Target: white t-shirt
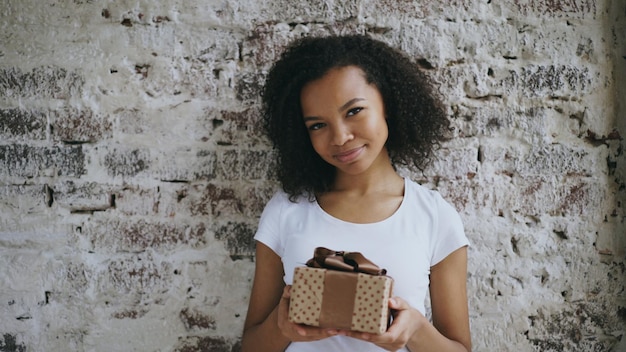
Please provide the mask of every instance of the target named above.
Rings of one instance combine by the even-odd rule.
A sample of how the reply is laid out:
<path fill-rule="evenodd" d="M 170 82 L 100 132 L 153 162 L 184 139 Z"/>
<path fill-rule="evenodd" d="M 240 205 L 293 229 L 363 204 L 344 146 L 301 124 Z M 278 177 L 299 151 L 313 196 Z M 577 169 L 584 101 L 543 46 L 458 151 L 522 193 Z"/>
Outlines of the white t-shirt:
<path fill-rule="evenodd" d="M 304 265 L 312 256 L 316 247 L 324 247 L 339 251 L 361 252 L 364 256 L 383 269 L 394 279 L 393 295 L 404 298 L 411 306 L 425 314 L 424 304 L 429 285 L 430 268 L 458 249 L 469 244 L 465 235 L 461 219 L 457 211 L 437 193 L 406 178 L 403 202 L 393 215 L 379 222 L 364 224 L 355 224 L 338 219 L 325 212 L 316 201 L 311 202 L 303 197 L 294 202 L 290 202 L 286 193 L 278 191 L 264 208 L 255 239 L 272 249 L 282 260 L 285 274 L 284 280 L 287 285 L 292 284 L 293 272 L 295 267 Z M 343 336 L 336 336 L 320 341 L 290 344 L 286 351 L 293 352 L 324 351 L 384 351 L 373 344 Z"/>

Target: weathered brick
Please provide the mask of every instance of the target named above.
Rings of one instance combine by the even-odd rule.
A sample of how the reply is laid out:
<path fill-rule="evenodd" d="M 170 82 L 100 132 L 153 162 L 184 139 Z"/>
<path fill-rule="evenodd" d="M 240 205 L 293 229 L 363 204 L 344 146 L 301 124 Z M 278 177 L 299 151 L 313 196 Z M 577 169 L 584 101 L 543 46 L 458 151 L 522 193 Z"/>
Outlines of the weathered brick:
<path fill-rule="evenodd" d="M 416 18 L 424 18 L 431 12 L 428 3 L 424 2 L 407 1 L 403 0 L 399 1 L 389 0 L 365 0 L 362 5 L 364 9 L 368 9 L 368 13 L 372 16 L 383 14 L 388 14 L 394 16 Z"/>
<path fill-rule="evenodd" d="M 330 23 L 348 18 L 355 18 L 358 14 L 359 2 L 354 0 L 338 2 L 327 2 L 323 0 L 313 0 L 305 2 L 301 2 L 298 6 L 294 6 L 293 2 L 286 0 L 279 0 L 266 3 L 259 10 L 258 16 L 270 21 L 299 22 L 321 22 Z"/>
<path fill-rule="evenodd" d="M 596 18 L 597 6 L 597 0 L 560 0 L 556 1 L 552 0 L 512 0 L 516 10 L 525 15 L 553 18 Z"/>
<path fill-rule="evenodd" d="M 85 155 L 81 146 L 36 147 L 23 144 L 17 144 L 13 145 L 0 145 L 0 172 L 6 176 L 29 177 L 34 177 L 47 175 L 70 176 L 79 176 L 85 174 Z"/>
<path fill-rule="evenodd" d="M 215 330 L 217 325 L 215 318 L 207 314 L 207 313 L 196 310 L 197 309 L 184 308 L 180 313 L 180 318 L 184 325 L 187 330 L 190 331 Z"/>
<path fill-rule="evenodd" d="M 110 176 L 120 176 L 125 178 L 136 177 L 146 177 L 169 182 L 184 182 L 198 180 L 210 180 L 214 178 L 217 158 L 215 150 L 199 149 L 162 150 L 158 149 L 151 150 L 143 148 L 139 149 L 114 148 L 105 152 L 102 162 Z"/>
<path fill-rule="evenodd" d="M 96 115 L 90 109 L 80 109 L 69 107 L 65 107 L 62 109 L 51 111 L 50 115 L 51 123 L 51 133 L 53 140 L 69 143 L 75 143 L 94 142 L 111 135 L 111 131 L 112 125 L 105 117 Z"/>
<path fill-rule="evenodd" d="M 210 184 L 205 187 L 195 186 L 192 193 L 188 194 L 190 205 L 190 210 L 192 215 L 207 215 L 220 216 L 222 213 L 231 215 L 236 214 L 242 214 L 244 207 L 244 199 L 236 194 L 238 193 L 234 188 L 224 187 L 220 187 L 214 184 Z"/>
<path fill-rule="evenodd" d="M 60 206 L 68 209 L 73 212 L 84 212 L 103 211 L 114 207 L 115 203 L 115 199 L 114 194 L 110 188 L 105 185 L 93 182 L 83 183 L 78 183 L 74 181 L 66 181 L 50 186 L 53 196 L 53 201 Z"/>
<path fill-rule="evenodd" d="M 258 218 L 266 203 L 273 193 L 275 188 L 271 186 L 257 185 L 244 186 L 227 183 L 189 183 L 167 182 L 155 187 L 126 186 L 114 193 L 116 211 L 122 214 L 132 216 L 139 215 L 143 216 L 154 215 L 162 217 L 173 218 L 179 216 L 244 216 L 250 218 Z"/>
<path fill-rule="evenodd" d="M 592 301 L 580 303 L 569 309 L 555 313 L 551 313 L 540 310 L 539 314 L 529 317 L 532 323 L 531 328 L 525 335 L 532 345 L 543 351 L 560 351 L 573 350 L 596 351 L 610 351 L 619 343 L 619 338 L 610 332 L 618 333 L 615 328 L 620 324 L 615 310 L 610 309 L 599 302 Z M 608 332 L 598 337 L 598 331 Z"/>
<path fill-rule="evenodd" d="M 240 348 L 237 341 L 233 341 L 223 337 L 215 337 L 209 336 L 201 337 L 192 336 L 180 339 L 174 351 L 179 352 L 199 352 L 203 351 L 222 352 L 238 352 Z"/>
<path fill-rule="evenodd" d="M 366 25 L 357 22 L 350 18 L 343 21 L 331 22 L 299 21 L 287 23 L 283 22 L 279 22 L 271 20 L 259 23 L 249 31 L 247 38 L 243 42 L 241 53 L 242 60 L 257 68 L 262 72 L 268 69 L 279 56 L 287 45 L 294 40 L 305 35 L 327 35 L 335 33 L 365 33 Z"/>
<path fill-rule="evenodd" d="M 134 293 L 148 293 L 154 291 L 168 291 L 172 286 L 172 267 L 171 263 L 156 260 L 152 255 L 138 254 L 123 258 L 111 260 L 106 267 L 106 271 L 102 278 L 106 281 L 102 283 L 103 287 L 115 290 L 115 294 Z"/>
<path fill-rule="evenodd" d="M 228 150 L 218 154 L 217 167 L 216 174 L 220 177 L 226 180 L 258 180 L 271 179 L 275 177 L 275 166 L 274 153 L 270 150 Z"/>
<path fill-rule="evenodd" d="M 589 69 L 585 67 L 581 67 L 565 65 L 553 65 L 547 66 L 531 65 L 522 68 L 519 72 L 513 70 L 509 71 L 509 76 L 502 83 L 505 88 L 519 90 L 524 96 L 535 97 L 565 97 L 575 95 L 579 95 L 588 92 L 592 86 L 593 81 Z"/>
<path fill-rule="evenodd" d="M 112 317 L 116 319 L 138 319 L 143 317 L 148 311 L 147 309 L 143 309 L 140 308 L 136 309 L 123 309 L 115 312 L 111 314 L 111 318 Z"/>
<path fill-rule="evenodd" d="M 226 111 L 224 110 L 216 112 L 212 111 L 208 112 L 207 116 L 211 121 L 213 128 L 213 135 L 211 138 L 216 144 L 224 146 L 231 146 L 252 147 L 261 144 L 269 144 L 264 134 L 261 118 L 261 113 L 257 107 L 251 107 L 241 111 Z"/>
<path fill-rule="evenodd" d="M 6 68 L 0 69 L 0 97 L 11 99 L 22 98 L 31 98 L 35 97 L 40 98 L 67 99 L 74 96 L 79 96 L 82 91 L 84 83 L 84 79 L 81 74 L 75 71 L 70 71 L 64 68 L 51 66 L 41 66 L 33 68 L 30 72 L 23 72 L 18 68 Z"/>
<path fill-rule="evenodd" d="M 45 140 L 47 132 L 47 119 L 45 113 L 39 111 L 14 108 L 15 109 L 0 109 L 0 136 L 3 140 L 18 139 L 41 140 Z"/>
<path fill-rule="evenodd" d="M 206 244 L 206 226 L 202 223 L 192 225 L 188 224 L 162 221 L 156 222 L 150 222 L 143 219 L 135 220 L 130 219 L 126 220 L 99 218 L 91 221 L 82 226 L 82 235 L 89 243 L 89 250 L 101 253 L 129 252 L 134 253 L 141 252 L 151 249 L 158 251 L 169 251 L 182 246 L 197 248 Z"/>
<path fill-rule="evenodd" d="M 37 214 L 44 214 L 47 210 L 48 206 L 46 196 L 45 186 L 39 185 L 5 185 L 0 188 L 0 214 L 7 215 L 11 219 L 17 220 L 18 214 L 28 214 L 31 218 Z M 0 227 L 2 230 L 17 229 L 9 225 L 10 221 L 7 219 L 2 219 L 5 220 Z"/>
<path fill-rule="evenodd" d="M 534 107 L 523 109 L 516 107 L 503 107 L 495 105 L 454 104 L 452 108 L 451 121 L 454 128 L 454 139 L 461 138 L 475 137 L 482 138 L 489 137 L 494 139 L 505 138 L 526 143 L 532 145 L 538 145 L 556 143 L 563 139 L 580 138 L 588 133 L 582 131 L 587 127 L 580 122 L 587 119 L 584 108 L 575 105 L 569 106 Z M 590 143 L 598 143 L 602 144 L 602 140 Z"/>
<path fill-rule="evenodd" d="M 177 208 L 169 206 L 172 204 L 170 190 L 164 187 L 144 188 L 137 186 L 127 186 L 115 192 L 115 203 L 116 211 L 126 216 L 143 215 L 158 215 L 164 217 L 175 216 Z M 178 192 L 185 192 L 184 188 Z"/>
<path fill-rule="evenodd" d="M 493 165 L 498 173 L 517 174 L 524 177 L 540 175 L 578 175 L 585 176 L 594 174 L 599 170 L 604 172 L 607 168 L 605 150 L 584 148 L 576 146 L 569 146 L 561 144 L 539 145 L 531 145 L 528 149 L 508 147 L 494 147 L 489 143 L 481 145 L 482 164 Z"/>
<path fill-rule="evenodd" d="M 453 148 L 437 150 L 435 158 L 426 172 L 427 175 L 445 175 L 449 178 L 464 178 L 477 173 L 479 166 L 479 155 L 478 148 L 470 145 L 461 149 Z"/>
<path fill-rule="evenodd" d="M 255 244 L 253 239 L 255 228 L 246 223 L 230 221 L 224 225 L 220 225 L 215 231 L 215 240 L 224 241 L 232 259 L 234 260 L 253 257 L 255 250 Z"/>
<path fill-rule="evenodd" d="M 25 344 L 18 342 L 17 334 L 8 333 L 4 332 L 6 333 L 2 333 L 2 341 L 0 341 L 0 350 L 4 352 L 26 352 L 27 348 Z"/>
<path fill-rule="evenodd" d="M 483 65 L 466 67 L 457 65 L 451 65 L 436 72 L 434 78 L 451 96 L 485 101 L 501 99 L 505 97 L 509 98 L 513 96 L 530 99 L 545 98 L 555 100 L 570 101 L 574 97 L 588 93 L 603 86 L 605 83 L 591 70 L 591 66 L 557 65 L 529 65 L 518 68 L 509 68 L 505 66 L 487 66 Z"/>
<path fill-rule="evenodd" d="M 150 163 L 150 158 L 149 151 L 136 149 L 132 150 L 122 150 L 112 149 L 104 158 L 104 165 L 107 169 L 108 174 L 111 176 L 135 176 L 149 167 Z"/>

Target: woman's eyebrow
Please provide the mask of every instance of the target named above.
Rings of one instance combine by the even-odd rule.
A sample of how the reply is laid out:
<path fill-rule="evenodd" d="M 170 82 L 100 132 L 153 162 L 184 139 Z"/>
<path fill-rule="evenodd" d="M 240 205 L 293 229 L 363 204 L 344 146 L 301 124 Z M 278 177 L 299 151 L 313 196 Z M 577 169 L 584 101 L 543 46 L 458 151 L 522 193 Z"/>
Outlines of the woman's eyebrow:
<path fill-rule="evenodd" d="M 365 100 L 365 98 L 361 98 L 357 97 L 350 100 L 341 106 L 338 110 L 340 112 L 347 109 L 349 107 L 353 104 L 359 101 Z"/>
<path fill-rule="evenodd" d="M 364 98 L 357 97 L 352 99 L 351 99 L 345 103 L 340 107 L 338 109 L 339 112 L 343 111 L 347 109 L 352 105 L 357 102 L 367 100 Z M 315 120 L 319 120 L 321 118 L 317 116 L 304 116 L 303 118 L 304 122 Z"/>

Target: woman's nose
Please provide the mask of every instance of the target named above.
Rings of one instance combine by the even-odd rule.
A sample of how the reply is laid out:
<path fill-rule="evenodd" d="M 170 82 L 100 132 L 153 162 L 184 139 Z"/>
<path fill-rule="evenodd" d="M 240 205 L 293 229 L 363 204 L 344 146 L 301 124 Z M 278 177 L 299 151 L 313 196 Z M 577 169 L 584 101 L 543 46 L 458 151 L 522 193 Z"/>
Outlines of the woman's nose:
<path fill-rule="evenodd" d="M 343 145 L 354 138 L 354 136 L 350 128 L 344 124 L 338 124 L 333 128 L 332 135 L 332 143 L 339 146 Z"/>

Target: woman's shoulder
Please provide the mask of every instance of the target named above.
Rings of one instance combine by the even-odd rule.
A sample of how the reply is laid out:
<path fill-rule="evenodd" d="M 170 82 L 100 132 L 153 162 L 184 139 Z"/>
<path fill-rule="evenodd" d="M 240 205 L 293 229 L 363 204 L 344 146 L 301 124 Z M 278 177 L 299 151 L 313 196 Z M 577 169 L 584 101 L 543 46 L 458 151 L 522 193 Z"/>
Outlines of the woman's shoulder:
<path fill-rule="evenodd" d="M 452 211 L 456 211 L 453 207 L 448 201 L 444 199 L 440 192 L 438 190 L 429 188 L 414 181 L 410 179 L 407 179 L 407 194 L 408 194 L 419 202 L 423 204 L 438 210 L 447 212 Z"/>
<path fill-rule="evenodd" d="M 438 191 L 427 187 L 409 178 L 405 178 L 406 184 L 407 194 L 412 194 L 420 198 L 427 199 L 432 201 L 441 196 Z"/>
<path fill-rule="evenodd" d="M 265 206 L 266 210 L 270 209 L 274 210 L 281 209 L 288 207 L 295 207 L 301 204 L 309 202 L 308 198 L 302 195 L 294 197 L 291 197 L 288 193 L 281 189 L 277 189 Z"/>

